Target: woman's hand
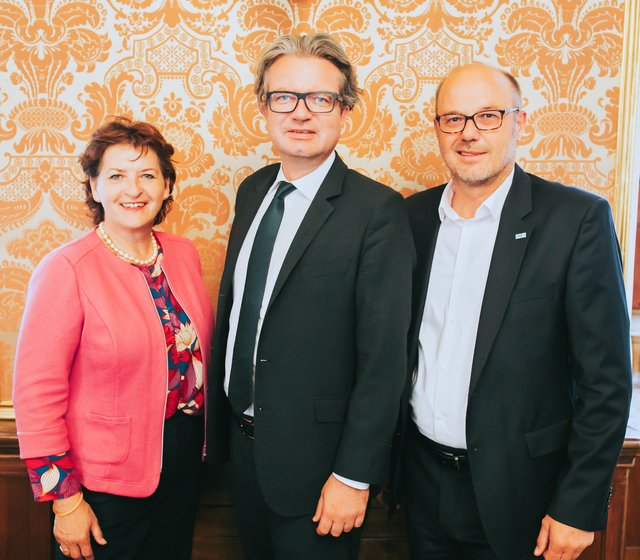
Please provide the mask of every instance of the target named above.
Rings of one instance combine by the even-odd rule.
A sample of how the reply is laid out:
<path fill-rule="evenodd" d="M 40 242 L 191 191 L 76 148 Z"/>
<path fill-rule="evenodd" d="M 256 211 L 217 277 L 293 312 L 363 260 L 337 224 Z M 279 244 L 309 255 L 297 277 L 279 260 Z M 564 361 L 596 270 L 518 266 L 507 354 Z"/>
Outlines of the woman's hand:
<path fill-rule="evenodd" d="M 56 540 L 60 545 L 60 549 L 64 555 L 74 559 L 94 560 L 90 539 L 90 534 L 94 536 L 95 541 L 102 545 L 106 543 L 97 519 L 89 504 L 82 497 L 80 505 L 76 507 L 78 496 L 74 495 L 70 498 L 55 500 L 55 514 L 57 512 L 54 523 L 53 533 Z M 66 515 L 64 511 L 71 511 L 75 506 L 75 510 Z"/>

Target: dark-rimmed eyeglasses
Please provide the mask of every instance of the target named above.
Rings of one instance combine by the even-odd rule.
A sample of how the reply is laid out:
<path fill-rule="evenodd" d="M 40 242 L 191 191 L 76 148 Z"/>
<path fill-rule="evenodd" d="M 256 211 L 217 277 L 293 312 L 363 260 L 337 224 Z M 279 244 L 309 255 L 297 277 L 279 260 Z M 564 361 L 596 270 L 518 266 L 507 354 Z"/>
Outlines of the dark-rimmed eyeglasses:
<path fill-rule="evenodd" d="M 485 110 L 477 112 L 472 115 L 452 114 L 439 115 L 435 117 L 442 132 L 448 134 L 452 134 L 461 132 L 466 128 L 467 121 L 471 120 L 479 131 L 489 131 L 499 129 L 503 122 L 503 118 L 505 114 L 518 112 L 521 108 L 515 107 L 502 110 Z"/>
<path fill-rule="evenodd" d="M 266 94 L 265 98 L 270 110 L 276 113 L 291 113 L 296 109 L 300 100 L 303 100 L 308 111 L 312 113 L 329 113 L 333 111 L 336 101 L 343 102 L 338 92 L 320 91 L 301 93 L 285 91 L 271 91 Z"/>

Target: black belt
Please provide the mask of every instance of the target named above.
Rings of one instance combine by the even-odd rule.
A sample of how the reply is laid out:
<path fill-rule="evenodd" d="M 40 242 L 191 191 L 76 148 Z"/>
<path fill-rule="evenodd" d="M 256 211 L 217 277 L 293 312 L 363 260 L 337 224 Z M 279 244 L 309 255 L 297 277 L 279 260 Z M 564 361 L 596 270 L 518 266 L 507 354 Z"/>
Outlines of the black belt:
<path fill-rule="evenodd" d="M 239 417 L 235 417 L 237 423 L 241 430 L 243 435 L 251 439 L 254 439 L 254 417 L 244 414 Z"/>
<path fill-rule="evenodd" d="M 434 458 L 443 465 L 449 468 L 460 471 L 469 469 L 469 464 L 468 455 L 466 449 L 460 449 L 447 446 L 434 441 L 421 434 L 416 426 L 415 428 L 418 436 L 425 447 Z"/>

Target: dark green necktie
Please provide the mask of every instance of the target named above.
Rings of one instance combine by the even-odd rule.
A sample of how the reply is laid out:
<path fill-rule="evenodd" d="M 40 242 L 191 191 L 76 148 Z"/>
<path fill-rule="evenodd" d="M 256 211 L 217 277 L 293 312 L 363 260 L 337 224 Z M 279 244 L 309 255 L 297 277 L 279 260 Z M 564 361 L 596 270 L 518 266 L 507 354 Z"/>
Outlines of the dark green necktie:
<path fill-rule="evenodd" d="M 274 198 L 267 209 L 258 227 L 249 258 L 246 277 L 233 353 L 229 390 L 229 399 L 234 413 L 239 417 L 253 401 L 252 389 L 253 361 L 259 315 L 262 304 L 267 276 L 275 241 L 284 213 L 284 198 L 294 190 L 295 186 L 285 181 L 280 181 Z"/>

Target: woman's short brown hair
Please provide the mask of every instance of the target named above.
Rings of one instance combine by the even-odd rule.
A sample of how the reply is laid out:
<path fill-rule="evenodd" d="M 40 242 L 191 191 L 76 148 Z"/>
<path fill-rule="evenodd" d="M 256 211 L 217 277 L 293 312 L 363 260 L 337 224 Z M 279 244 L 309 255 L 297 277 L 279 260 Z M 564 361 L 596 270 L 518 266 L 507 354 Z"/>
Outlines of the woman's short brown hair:
<path fill-rule="evenodd" d="M 125 144 L 140 149 L 141 155 L 151 149 L 157 155 L 163 178 L 169 180 L 169 197 L 163 201 L 162 207 L 156 216 L 153 225 L 161 223 L 172 206 L 173 200 L 172 193 L 176 178 L 176 171 L 171 158 L 175 152 L 173 146 L 167 142 L 161 133 L 155 126 L 143 121 L 133 121 L 127 117 L 114 117 L 94 131 L 88 144 L 78 159 L 86 178 L 82 183 L 85 191 L 85 201 L 94 224 L 99 224 L 104 218 L 104 210 L 102 204 L 94 200 L 90 180 L 99 176 L 103 155 L 110 146 Z"/>

